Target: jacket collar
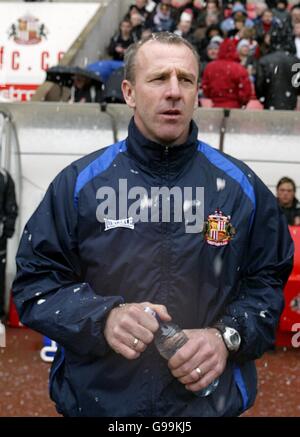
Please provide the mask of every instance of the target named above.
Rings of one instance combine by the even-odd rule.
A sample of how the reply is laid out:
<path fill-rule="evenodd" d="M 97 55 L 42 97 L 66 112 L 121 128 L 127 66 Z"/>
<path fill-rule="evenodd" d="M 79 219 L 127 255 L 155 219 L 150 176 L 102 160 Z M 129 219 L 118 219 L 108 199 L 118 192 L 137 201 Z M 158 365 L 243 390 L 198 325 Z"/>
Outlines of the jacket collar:
<path fill-rule="evenodd" d="M 127 147 L 128 153 L 136 160 L 145 167 L 151 169 L 151 171 L 161 171 L 161 168 L 167 164 L 170 171 L 175 172 L 179 171 L 190 160 L 197 150 L 197 143 L 198 129 L 194 121 L 191 120 L 189 137 L 184 144 L 168 147 L 168 148 L 146 138 L 138 129 L 132 117 L 128 128 Z"/>

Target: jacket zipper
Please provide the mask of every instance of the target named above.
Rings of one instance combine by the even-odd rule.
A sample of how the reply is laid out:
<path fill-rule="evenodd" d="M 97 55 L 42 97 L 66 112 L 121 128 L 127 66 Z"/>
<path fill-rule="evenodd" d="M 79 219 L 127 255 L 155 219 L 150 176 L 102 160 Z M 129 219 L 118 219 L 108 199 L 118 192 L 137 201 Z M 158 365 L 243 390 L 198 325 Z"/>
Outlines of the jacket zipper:
<path fill-rule="evenodd" d="M 162 262 L 161 271 L 161 286 L 162 300 L 159 302 L 167 306 L 168 296 L 168 291 L 169 283 L 168 285 L 169 269 L 169 262 L 168 262 L 170 250 L 170 224 L 167 222 L 162 222 L 163 214 L 163 204 L 161 201 L 160 205 L 161 233 L 162 242 L 161 243 L 162 256 L 161 258 Z M 162 159 L 161 176 L 161 187 L 165 187 L 169 188 L 169 180 L 170 176 L 169 171 L 169 147 L 164 147 Z M 157 382 L 154 381 L 152 393 L 152 412 L 153 416 L 157 415 L 156 409 L 157 405 L 157 395 L 160 384 L 164 381 L 157 380 Z M 159 360 L 157 369 L 159 372 L 160 366 L 166 366 L 166 363 Z"/>
<path fill-rule="evenodd" d="M 163 279 L 163 283 L 166 285 L 163 285 L 163 293 L 164 291 L 163 297 L 164 301 L 163 304 L 167 305 L 167 298 L 168 294 L 167 285 L 168 267 L 167 263 L 168 257 L 168 222 L 162 222 L 162 227 L 163 249 L 163 267 L 162 271 Z M 169 148 L 165 146 L 164 151 L 164 161 L 162 177 L 162 186 L 169 188 Z M 163 206 L 162 204 L 161 213 L 162 214 L 161 219 L 163 216 Z M 171 209 L 170 212 L 171 215 Z"/>

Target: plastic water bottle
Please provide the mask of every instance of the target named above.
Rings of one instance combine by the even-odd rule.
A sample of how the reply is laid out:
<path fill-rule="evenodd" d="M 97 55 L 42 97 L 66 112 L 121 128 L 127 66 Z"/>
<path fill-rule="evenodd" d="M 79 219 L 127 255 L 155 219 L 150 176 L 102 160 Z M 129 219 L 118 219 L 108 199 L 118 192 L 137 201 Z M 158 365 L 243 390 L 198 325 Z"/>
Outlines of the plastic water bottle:
<path fill-rule="evenodd" d="M 159 328 L 156 332 L 154 336 L 154 342 L 157 349 L 161 356 L 167 360 L 169 360 L 188 340 L 188 338 L 182 329 L 177 325 L 171 322 L 163 322 L 154 311 L 150 307 L 146 307 L 144 311 L 154 316 L 157 320 L 159 324 Z M 219 383 L 219 379 L 213 380 L 213 382 L 203 389 L 197 392 L 194 392 L 195 395 L 201 397 L 205 397 L 211 394 L 217 387 Z"/>
<path fill-rule="evenodd" d="M 0 347 L 6 347 L 6 336 L 5 325 L 0 322 Z"/>

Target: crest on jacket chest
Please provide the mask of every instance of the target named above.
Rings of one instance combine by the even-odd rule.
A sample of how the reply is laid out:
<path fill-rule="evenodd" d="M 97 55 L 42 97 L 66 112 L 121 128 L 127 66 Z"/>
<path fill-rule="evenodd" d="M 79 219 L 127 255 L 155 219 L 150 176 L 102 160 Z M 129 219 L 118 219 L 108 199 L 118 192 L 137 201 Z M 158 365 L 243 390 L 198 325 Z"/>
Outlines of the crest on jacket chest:
<path fill-rule="evenodd" d="M 236 234 L 236 230 L 232 225 L 230 221 L 231 217 L 230 215 L 223 215 L 222 211 L 218 207 L 214 213 L 209 215 L 207 221 L 204 222 L 203 233 L 206 240 L 208 244 L 215 246 L 223 246 L 227 245 Z"/>

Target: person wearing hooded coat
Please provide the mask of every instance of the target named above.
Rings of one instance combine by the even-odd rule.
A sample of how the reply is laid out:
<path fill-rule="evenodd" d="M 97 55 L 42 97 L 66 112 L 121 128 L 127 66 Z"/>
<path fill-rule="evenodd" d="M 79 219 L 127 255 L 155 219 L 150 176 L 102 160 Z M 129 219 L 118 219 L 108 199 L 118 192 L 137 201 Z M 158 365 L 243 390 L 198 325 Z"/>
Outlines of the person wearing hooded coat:
<path fill-rule="evenodd" d="M 202 84 L 204 96 L 211 99 L 214 107 L 233 108 L 240 108 L 249 102 L 251 95 L 251 83 L 246 68 L 241 65 L 236 48 L 236 43 L 232 40 L 226 38 L 220 46 L 218 59 L 209 63 L 204 71 Z"/>
<path fill-rule="evenodd" d="M 271 36 L 270 53 L 260 58 L 257 66 L 255 88 L 257 97 L 261 102 L 265 109 L 288 110 L 292 110 L 296 109 L 297 103 L 297 97 L 299 93 L 299 87 L 293 86 L 293 77 L 295 73 L 292 69 L 293 65 L 299 62 L 299 59 L 294 55 L 295 51 L 295 46 L 293 41 L 291 35 L 287 35 L 283 28 L 280 30 L 272 32 Z"/>

